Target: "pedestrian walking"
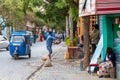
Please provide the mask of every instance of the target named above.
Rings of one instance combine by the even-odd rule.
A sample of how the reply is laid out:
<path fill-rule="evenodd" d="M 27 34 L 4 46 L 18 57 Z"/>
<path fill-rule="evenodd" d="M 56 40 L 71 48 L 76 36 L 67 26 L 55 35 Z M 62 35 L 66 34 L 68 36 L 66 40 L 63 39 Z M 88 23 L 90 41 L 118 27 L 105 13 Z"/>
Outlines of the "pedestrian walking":
<path fill-rule="evenodd" d="M 34 44 L 36 43 L 36 31 L 33 31 L 33 32 Z"/>
<path fill-rule="evenodd" d="M 64 33 L 62 33 L 62 39 L 64 42 L 65 36 L 64 38 Z"/>
<path fill-rule="evenodd" d="M 49 53 L 48 56 L 48 57 L 51 61 L 52 48 L 52 44 L 55 39 L 56 38 L 52 36 L 52 32 L 49 32 L 49 34 L 46 40 L 46 46 Z"/>
<path fill-rule="evenodd" d="M 41 32 L 40 34 L 40 42 L 44 41 L 43 40 L 43 36 Z"/>

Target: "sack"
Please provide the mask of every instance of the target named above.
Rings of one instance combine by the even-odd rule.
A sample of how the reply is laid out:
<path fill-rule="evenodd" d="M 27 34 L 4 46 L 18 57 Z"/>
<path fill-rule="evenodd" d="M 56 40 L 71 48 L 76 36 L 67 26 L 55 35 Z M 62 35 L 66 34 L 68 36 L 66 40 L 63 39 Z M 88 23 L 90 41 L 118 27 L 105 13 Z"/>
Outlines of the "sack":
<path fill-rule="evenodd" d="M 46 61 L 47 59 L 47 57 L 42 57 L 41 59 L 42 61 Z"/>
<path fill-rule="evenodd" d="M 47 58 L 46 63 L 45 61 L 44 67 L 51 67 L 52 65 L 52 64 L 49 58 Z"/>

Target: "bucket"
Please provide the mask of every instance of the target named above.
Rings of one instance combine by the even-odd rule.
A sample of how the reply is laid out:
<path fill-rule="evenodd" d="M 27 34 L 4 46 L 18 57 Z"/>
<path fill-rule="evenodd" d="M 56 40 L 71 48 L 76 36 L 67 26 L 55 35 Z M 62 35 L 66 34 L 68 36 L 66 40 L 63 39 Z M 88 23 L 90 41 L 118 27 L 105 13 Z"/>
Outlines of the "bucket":
<path fill-rule="evenodd" d="M 64 55 L 64 59 L 69 59 L 69 52 L 65 52 Z"/>
<path fill-rule="evenodd" d="M 116 65 L 116 74 L 117 80 L 120 80 L 120 63 L 117 62 Z"/>

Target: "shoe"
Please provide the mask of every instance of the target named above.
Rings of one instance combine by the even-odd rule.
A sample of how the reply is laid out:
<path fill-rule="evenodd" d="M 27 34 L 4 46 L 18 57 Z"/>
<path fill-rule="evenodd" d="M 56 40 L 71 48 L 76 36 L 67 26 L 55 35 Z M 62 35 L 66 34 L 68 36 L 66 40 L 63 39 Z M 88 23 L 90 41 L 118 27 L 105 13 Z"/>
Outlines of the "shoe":
<path fill-rule="evenodd" d="M 105 78 L 109 78 L 110 76 L 111 75 L 106 75 Z"/>

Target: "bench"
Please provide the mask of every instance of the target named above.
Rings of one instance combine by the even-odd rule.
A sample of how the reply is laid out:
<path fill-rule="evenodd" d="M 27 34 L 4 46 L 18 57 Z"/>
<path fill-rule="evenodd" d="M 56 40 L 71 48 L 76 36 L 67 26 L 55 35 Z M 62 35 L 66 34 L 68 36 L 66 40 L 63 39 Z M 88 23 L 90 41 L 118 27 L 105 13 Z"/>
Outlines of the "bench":
<path fill-rule="evenodd" d="M 114 67 L 113 66 L 110 70 L 110 78 L 116 78 L 116 68 Z"/>
<path fill-rule="evenodd" d="M 100 65 L 96 64 L 89 64 L 88 71 L 89 75 L 90 74 L 92 73 L 91 68 L 92 67 L 98 67 Z"/>

